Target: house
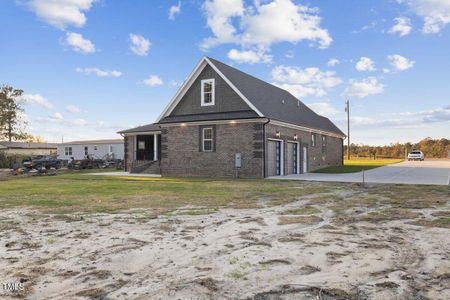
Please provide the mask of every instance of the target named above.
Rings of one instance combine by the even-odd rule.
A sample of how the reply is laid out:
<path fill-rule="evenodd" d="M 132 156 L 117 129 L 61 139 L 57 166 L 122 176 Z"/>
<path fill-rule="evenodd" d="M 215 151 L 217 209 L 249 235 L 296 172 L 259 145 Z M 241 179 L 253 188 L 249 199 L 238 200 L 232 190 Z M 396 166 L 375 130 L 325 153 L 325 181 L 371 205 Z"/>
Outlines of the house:
<path fill-rule="evenodd" d="M 57 149 L 58 158 L 64 160 L 71 160 L 72 158 L 76 160 L 82 160 L 88 156 L 92 158 L 105 159 L 116 160 L 114 159 L 124 160 L 124 143 L 123 139 L 108 139 L 106 140 L 94 140 L 76 141 L 58 144 Z"/>
<path fill-rule="evenodd" d="M 317 114 L 287 91 L 263 81 L 209 57 L 204 56 L 158 118 L 155 123 L 118 132 L 124 136 L 125 150 L 126 170 L 135 173 L 156 173 L 165 176 L 234 176 L 255 178 L 302 173 L 329 166 L 340 166 L 343 162 L 343 140 L 346 135 L 328 119 Z"/>
<path fill-rule="evenodd" d="M 24 155 L 28 156 L 41 155 L 52 155 L 56 153 L 57 149 L 57 144 L 47 143 L 22 142 L 14 142 L 0 141 L 0 151 L 10 155 Z"/>

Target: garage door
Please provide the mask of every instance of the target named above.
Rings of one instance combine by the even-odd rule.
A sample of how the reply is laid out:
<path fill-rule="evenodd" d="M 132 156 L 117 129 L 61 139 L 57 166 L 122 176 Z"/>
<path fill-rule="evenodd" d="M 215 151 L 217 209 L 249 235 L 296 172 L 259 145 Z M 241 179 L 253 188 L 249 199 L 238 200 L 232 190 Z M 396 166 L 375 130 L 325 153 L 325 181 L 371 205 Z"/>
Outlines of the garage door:
<path fill-rule="evenodd" d="M 281 163 L 282 165 L 281 158 L 281 141 L 268 141 L 268 176 L 276 176 L 281 175 Z"/>
<path fill-rule="evenodd" d="M 287 143 L 286 156 L 287 166 L 286 175 L 295 174 L 299 173 L 298 172 L 298 144 L 296 143 L 289 142 Z"/>

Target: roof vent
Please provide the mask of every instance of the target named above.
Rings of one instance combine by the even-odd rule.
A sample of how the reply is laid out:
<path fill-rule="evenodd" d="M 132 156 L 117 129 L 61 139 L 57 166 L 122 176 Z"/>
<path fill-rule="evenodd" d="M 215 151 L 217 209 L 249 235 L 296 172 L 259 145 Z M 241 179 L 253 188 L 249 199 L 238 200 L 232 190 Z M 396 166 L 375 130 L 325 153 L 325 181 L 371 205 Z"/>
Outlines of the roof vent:
<path fill-rule="evenodd" d="M 297 101 L 297 106 L 300 107 L 300 101 Z"/>
<path fill-rule="evenodd" d="M 283 99 L 281 101 L 283 105 L 285 102 L 285 100 Z"/>

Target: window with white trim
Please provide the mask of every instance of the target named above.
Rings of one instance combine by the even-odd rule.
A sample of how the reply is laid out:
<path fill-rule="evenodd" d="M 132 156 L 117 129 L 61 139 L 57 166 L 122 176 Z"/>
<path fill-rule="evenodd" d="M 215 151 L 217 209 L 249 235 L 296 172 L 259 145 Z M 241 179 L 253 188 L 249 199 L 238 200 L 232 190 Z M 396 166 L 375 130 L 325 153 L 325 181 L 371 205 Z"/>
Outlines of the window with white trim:
<path fill-rule="evenodd" d="M 65 147 L 65 156 L 71 156 L 72 154 L 72 147 Z"/>
<path fill-rule="evenodd" d="M 322 135 L 322 152 L 325 153 L 326 151 L 327 143 L 327 139 L 325 135 Z"/>
<path fill-rule="evenodd" d="M 311 133 L 311 145 L 312 147 L 316 147 L 317 142 L 316 141 L 316 135 L 315 133 Z"/>
<path fill-rule="evenodd" d="M 202 131 L 202 148 L 203 152 L 212 152 L 213 150 L 213 128 L 207 127 L 209 128 L 203 128 Z"/>
<path fill-rule="evenodd" d="M 215 104 L 215 79 L 205 79 L 201 81 L 201 106 L 211 106 Z"/>

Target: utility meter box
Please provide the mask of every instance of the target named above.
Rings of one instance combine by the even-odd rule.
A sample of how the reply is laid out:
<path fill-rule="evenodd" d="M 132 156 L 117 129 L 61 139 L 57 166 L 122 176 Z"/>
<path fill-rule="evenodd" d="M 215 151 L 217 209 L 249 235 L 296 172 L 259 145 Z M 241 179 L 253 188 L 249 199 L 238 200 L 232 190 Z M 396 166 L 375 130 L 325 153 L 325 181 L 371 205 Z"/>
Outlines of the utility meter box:
<path fill-rule="evenodd" d="M 235 167 L 237 168 L 241 168 L 242 160 L 242 154 L 240 153 L 236 153 L 235 156 Z"/>

